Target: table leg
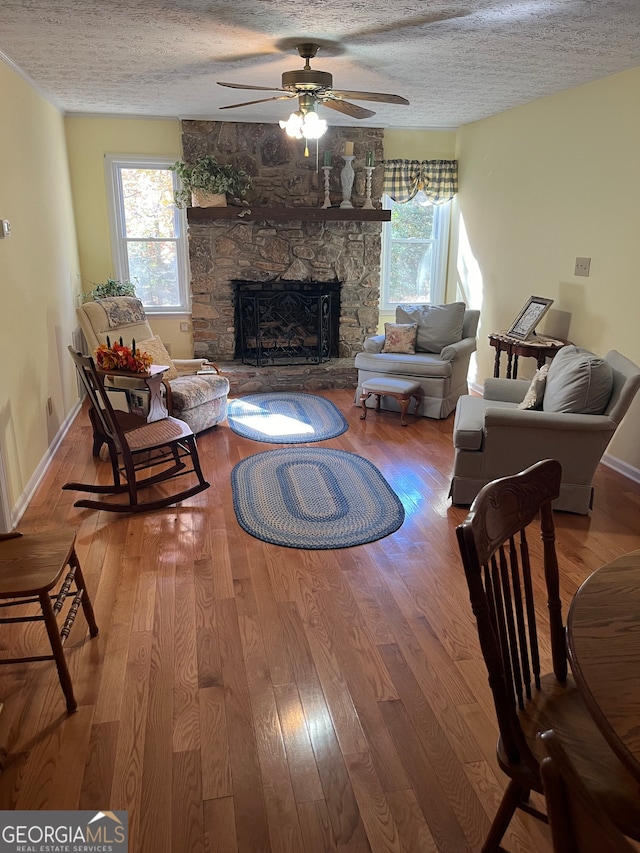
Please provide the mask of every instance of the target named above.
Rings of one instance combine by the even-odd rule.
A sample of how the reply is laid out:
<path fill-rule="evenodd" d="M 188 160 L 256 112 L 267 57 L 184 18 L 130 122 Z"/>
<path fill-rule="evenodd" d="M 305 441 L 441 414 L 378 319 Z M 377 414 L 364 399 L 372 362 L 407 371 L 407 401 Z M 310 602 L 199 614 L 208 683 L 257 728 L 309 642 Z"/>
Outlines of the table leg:
<path fill-rule="evenodd" d="M 147 418 L 148 423 L 164 419 L 168 417 L 168 411 L 161 392 L 162 380 L 162 375 L 160 375 L 145 378 L 145 382 L 150 392 L 149 411 Z"/>
<path fill-rule="evenodd" d="M 518 355 L 514 353 L 513 364 L 513 379 L 517 379 L 518 365 Z"/>
<path fill-rule="evenodd" d="M 401 416 L 401 425 L 406 427 L 407 423 L 406 416 L 407 412 L 410 402 L 410 396 L 398 396 L 397 398 L 399 403 Z"/>
<path fill-rule="evenodd" d="M 512 377 L 512 369 L 513 355 L 510 351 L 507 355 L 507 371 L 506 378 L 511 379 Z"/>
<path fill-rule="evenodd" d="M 498 378 L 500 374 L 500 367 L 501 351 L 499 347 L 496 347 L 496 352 L 494 362 L 494 372 L 493 374 L 494 378 Z"/>

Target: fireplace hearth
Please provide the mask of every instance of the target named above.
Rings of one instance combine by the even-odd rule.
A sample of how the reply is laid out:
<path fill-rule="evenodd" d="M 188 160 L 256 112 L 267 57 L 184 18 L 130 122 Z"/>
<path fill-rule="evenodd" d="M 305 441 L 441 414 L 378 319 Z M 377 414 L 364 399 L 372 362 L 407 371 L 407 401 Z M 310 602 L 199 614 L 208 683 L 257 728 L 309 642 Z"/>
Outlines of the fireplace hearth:
<path fill-rule="evenodd" d="M 266 281 L 233 280 L 235 308 L 236 357 L 244 363 L 257 367 L 281 365 L 321 364 L 338 355 L 338 326 L 340 310 L 340 282 Z"/>

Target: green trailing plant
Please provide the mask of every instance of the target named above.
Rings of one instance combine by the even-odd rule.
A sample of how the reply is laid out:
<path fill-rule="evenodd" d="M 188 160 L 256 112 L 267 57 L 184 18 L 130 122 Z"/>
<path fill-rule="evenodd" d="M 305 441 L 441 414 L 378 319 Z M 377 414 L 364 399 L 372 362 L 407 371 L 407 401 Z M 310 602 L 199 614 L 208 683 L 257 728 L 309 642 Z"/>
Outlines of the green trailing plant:
<path fill-rule="evenodd" d="M 106 282 L 96 284 L 92 290 L 83 295 L 83 301 L 89 301 L 108 297 L 123 296 L 136 297 L 135 285 L 128 281 L 124 282 L 108 278 Z"/>
<path fill-rule="evenodd" d="M 251 179 L 248 173 L 241 169 L 225 164 L 219 164 L 213 155 L 205 155 L 197 160 L 193 166 L 180 161 L 169 167 L 178 174 L 182 183 L 182 188 L 174 193 L 175 204 L 180 208 L 191 206 L 191 193 L 195 190 L 201 190 L 209 193 L 227 195 L 240 200 L 251 186 Z"/>

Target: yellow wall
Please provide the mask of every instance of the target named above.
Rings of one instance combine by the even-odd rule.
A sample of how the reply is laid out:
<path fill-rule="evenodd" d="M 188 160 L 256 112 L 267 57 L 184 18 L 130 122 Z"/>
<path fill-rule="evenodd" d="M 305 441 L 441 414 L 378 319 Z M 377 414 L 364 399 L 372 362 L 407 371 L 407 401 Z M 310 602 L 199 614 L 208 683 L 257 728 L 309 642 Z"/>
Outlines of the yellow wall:
<path fill-rule="evenodd" d="M 457 247 L 457 264 L 450 266 L 449 294 L 458 288 L 472 306 L 482 309 L 475 381 L 480 382 L 492 373 L 494 350 L 488 346 L 487 333 L 508 328 L 530 295 L 546 296 L 556 301 L 538 331 L 569 338 L 576 344 L 601 354 L 615 348 L 640 365 L 640 361 L 637 208 L 640 191 L 640 67 L 518 108 L 461 128 L 457 135 L 460 187 L 457 203 L 460 218 L 454 236 Z M 637 398 L 609 452 L 633 467 L 640 468 L 640 402 Z M 592 258 L 589 278 L 572 275 L 577 255 Z M 531 376 L 536 363 L 529 359 L 521 360 L 523 375 Z"/>
<path fill-rule="evenodd" d="M 11 220 L 12 237 L 0 240 L 0 290 L 3 302 L 0 323 L 0 363 L 4 366 L 0 388 L 0 451 L 8 483 L 8 503 L 13 510 L 27 498 L 26 491 L 57 434 L 78 400 L 75 370 L 67 349 L 75 321 L 73 306 L 81 286 L 62 115 L 34 91 L 16 72 L 0 60 L 0 161 L 3 165 L 0 183 L 0 218 Z M 47 413 L 47 399 L 51 396 L 52 414 Z"/>
<path fill-rule="evenodd" d="M 96 282 L 102 282 L 114 274 L 109 229 L 104 160 L 105 154 L 164 156 L 179 160 L 182 156 L 180 122 L 176 119 L 123 119 L 107 117 L 66 117 L 65 124 L 74 208 L 76 217 L 83 290 L 90 291 Z M 151 324 L 155 333 L 171 346 L 172 355 L 179 358 L 193 356 L 193 343 L 190 317 L 178 316 L 169 317 L 150 313 Z M 189 323 L 189 332 L 180 332 L 180 321 Z"/>

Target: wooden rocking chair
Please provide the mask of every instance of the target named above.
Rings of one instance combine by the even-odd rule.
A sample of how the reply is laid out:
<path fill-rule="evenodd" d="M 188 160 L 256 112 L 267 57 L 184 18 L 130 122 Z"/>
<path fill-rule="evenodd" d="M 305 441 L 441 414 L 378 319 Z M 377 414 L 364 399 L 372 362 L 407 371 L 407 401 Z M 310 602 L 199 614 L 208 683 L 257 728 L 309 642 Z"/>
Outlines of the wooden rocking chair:
<path fill-rule="evenodd" d="M 205 479 L 200 465 L 194 433 L 186 423 L 173 417 L 168 417 L 149 423 L 131 413 L 114 410 L 108 393 L 91 357 L 85 356 L 68 347 L 92 405 L 92 422 L 99 425 L 101 436 L 108 446 L 113 476 L 113 485 L 101 485 L 70 482 L 63 485 L 63 489 L 110 495 L 126 494 L 128 501 L 119 503 L 104 498 L 84 499 L 75 502 L 73 506 L 116 512 L 132 513 L 159 509 L 182 501 L 208 488 L 210 484 Z M 197 483 L 188 488 L 145 501 L 139 501 L 139 491 L 190 474 L 197 478 Z M 151 473 L 141 477 L 139 473 L 150 469 Z"/>

